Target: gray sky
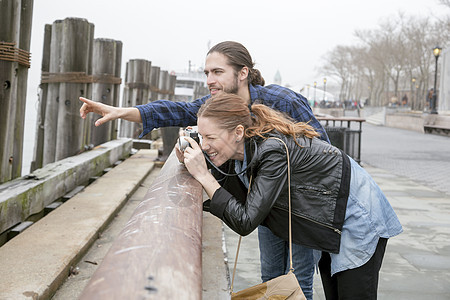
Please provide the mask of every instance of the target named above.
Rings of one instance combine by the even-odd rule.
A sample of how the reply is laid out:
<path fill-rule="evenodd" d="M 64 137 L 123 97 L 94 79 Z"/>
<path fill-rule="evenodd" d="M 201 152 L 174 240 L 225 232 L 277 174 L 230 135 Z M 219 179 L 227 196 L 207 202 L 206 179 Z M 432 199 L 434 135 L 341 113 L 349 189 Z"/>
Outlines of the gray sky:
<path fill-rule="evenodd" d="M 57 0 L 35 0 L 32 33 L 32 53 L 31 84 L 37 85 L 40 77 L 40 65 L 42 57 L 42 43 L 45 24 L 52 24 L 55 20 L 70 17 L 82 17 L 95 25 L 94 38 L 108 38 L 123 41 L 123 67 L 129 59 L 141 58 L 149 60 L 155 65 L 169 71 L 182 71 L 187 70 L 189 60 L 198 67 L 202 67 L 208 47 L 225 40 L 235 40 L 245 45 L 268 83 L 272 82 L 275 74 L 279 70 L 284 84 L 299 86 L 313 83 L 313 81 L 322 82 L 323 74 L 317 69 L 326 53 L 338 45 L 355 45 L 354 33 L 355 29 L 375 29 L 382 19 L 393 17 L 400 11 L 413 15 L 439 15 L 450 10 L 438 4 L 438 0 L 382 0 L 372 1 L 350 0 L 295 1 L 239 0 L 216 1 L 206 0 L 128 0 Z"/>
<path fill-rule="evenodd" d="M 283 0 L 276 1 L 262 0 L 127 0 L 35 0 L 33 10 L 32 38 L 31 42 L 32 64 L 29 72 L 26 114 L 26 127 L 24 145 L 25 152 L 23 166 L 24 174 L 28 173 L 34 141 L 37 105 L 37 92 L 40 78 L 44 30 L 45 24 L 51 24 L 56 20 L 71 17 L 84 18 L 95 25 L 94 38 L 107 38 L 123 41 L 122 72 L 123 79 L 126 61 L 139 58 L 146 59 L 165 70 L 182 72 L 187 70 L 189 59 L 196 67 L 202 67 L 208 47 L 225 40 L 234 40 L 242 43 L 247 47 L 267 83 L 271 83 L 278 69 L 282 77 L 282 84 L 289 84 L 298 89 L 317 80 L 319 88 L 324 76 L 318 69 L 322 62 L 322 56 L 338 45 L 355 45 L 353 32 L 357 29 L 375 29 L 381 20 L 394 16 L 400 11 L 410 15 L 439 15 L 449 13 L 449 9 L 439 5 L 437 0 L 323 0 L 319 1 Z M 333 81 L 328 78 L 328 85 Z"/>

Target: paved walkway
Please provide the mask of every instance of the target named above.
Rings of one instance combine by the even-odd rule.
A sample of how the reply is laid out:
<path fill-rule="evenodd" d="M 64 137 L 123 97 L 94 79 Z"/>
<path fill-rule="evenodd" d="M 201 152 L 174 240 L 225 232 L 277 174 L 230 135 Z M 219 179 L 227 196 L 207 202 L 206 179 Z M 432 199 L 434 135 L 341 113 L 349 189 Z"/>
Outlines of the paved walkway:
<path fill-rule="evenodd" d="M 362 165 L 369 172 L 385 193 L 403 225 L 404 233 L 389 240 L 380 276 L 379 289 L 379 299 L 450 299 L 450 185 L 448 181 L 450 177 L 450 138 L 397 129 L 363 124 Z M 257 236 L 256 231 L 243 239 L 238 261 L 238 267 L 235 283 L 235 290 L 239 290 L 255 284 L 259 283 L 259 254 Z M 237 235 L 226 227 L 225 232 L 229 266 L 232 272 L 236 247 Z M 320 275 L 316 273 L 314 285 L 314 299 L 325 299 L 320 282 Z"/>

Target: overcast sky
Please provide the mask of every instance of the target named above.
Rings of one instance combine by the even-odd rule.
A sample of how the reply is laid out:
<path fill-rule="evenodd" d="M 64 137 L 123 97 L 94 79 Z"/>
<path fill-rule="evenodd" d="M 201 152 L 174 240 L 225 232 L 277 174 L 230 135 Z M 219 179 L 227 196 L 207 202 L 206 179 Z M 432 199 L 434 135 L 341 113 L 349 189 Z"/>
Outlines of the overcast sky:
<path fill-rule="evenodd" d="M 32 65 L 29 84 L 35 86 L 39 83 L 42 54 L 44 28 L 45 24 L 52 24 L 55 20 L 76 17 L 84 18 L 95 25 L 94 38 L 107 38 L 123 41 L 122 75 L 128 60 L 139 58 L 150 60 L 152 64 L 169 71 L 187 71 L 189 60 L 198 67 L 202 67 L 208 47 L 225 40 L 235 40 L 245 45 L 268 83 L 272 82 L 277 71 L 281 74 L 283 84 L 299 86 L 322 81 L 323 76 L 318 69 L 325 54 L 338 45 L 355 45 L 354 33 L 356 29 L 376 29 L 381 20 L 394 16 L 400 11 L 413 15 L 439 15 L 450 10 L 440 5 L 437 0 L 384 0 L 370 1 L 352 0 L 292 1 L 240 0 L 214 1 L 210 0 L 127 0 L 34 0 L 31 50 L 32 54 Z"/>
<path fill-rule="evenodd" d="M 358 29 L 375 29 L 383 19 L 395 17 L 400 11 L 410 15 L 440 16 L 444 13 L 450 13 L 448 8 L 440 6 L 437 0 L 323 0 L 319 1 L 285 0 L 272 1 L 266 0 L 127 0 L 34 0 L 31 47 L 32 63 L 29 71 L 24 149 L 24 174 L 28 172 L 33 149 L 37 106 L 37 92 L 40 79 L 44 30 L 45 24 L 51 24 L 56 20 L 72 17 L 84 18 L 95 25 L 94 37 L 118 40 L 123 43 L 122 78 L 124 78 L 125 64 L 131 59 L 147 59 L 164 70 L 181 72 L 187 71 L 189 59 L 196 67 L 203 67 L 208 45 L 213 45 L 226 40 L 238 41 L 245 45 L 250 52 L 256 65 L 268 83 L 272 83 L 277 70 L 281 75 L 283 85 L 289 84 L 297 89 L 317 81 L 319 88 L 325 74 L 321 74 L 318 68 L 322 63 L 323 56 L 337 45 L 355 45 L 354 32 Z M 333 81 L 329 77 L 328 84 Z"/>

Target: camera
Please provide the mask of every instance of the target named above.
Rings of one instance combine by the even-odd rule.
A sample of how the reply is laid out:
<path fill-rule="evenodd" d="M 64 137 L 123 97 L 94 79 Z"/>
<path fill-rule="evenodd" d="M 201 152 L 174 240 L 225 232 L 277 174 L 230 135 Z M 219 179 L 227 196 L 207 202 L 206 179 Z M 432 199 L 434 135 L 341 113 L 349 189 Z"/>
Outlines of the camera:
<path fill-rule="evenodd" d="M 200 134 L 198 132 L 196 128 L 188 128 L 184 130 L 184 135 L 179 137 L 178 141 L 180 150 L 181 151 L 183 152 L 186 148 L 186 147 L 190 146 L 189 142 L 185 139 L 186 136 L 191 138 L 196 141 L 200 146 L 202 139 L 202 138 Z"/>

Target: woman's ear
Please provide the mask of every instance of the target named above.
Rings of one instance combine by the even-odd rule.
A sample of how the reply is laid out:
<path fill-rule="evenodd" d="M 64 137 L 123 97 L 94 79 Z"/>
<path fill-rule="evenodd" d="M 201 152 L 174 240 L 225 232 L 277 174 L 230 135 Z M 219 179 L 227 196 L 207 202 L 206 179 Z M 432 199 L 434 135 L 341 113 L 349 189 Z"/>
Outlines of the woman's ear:
<path fill-rule="evenodd" d="M 240 142 L 243 139 L 244 135 L 244 126 L 242 125 L 237 125 L 235 129 L 236 138 L 236 142 Z"/>

